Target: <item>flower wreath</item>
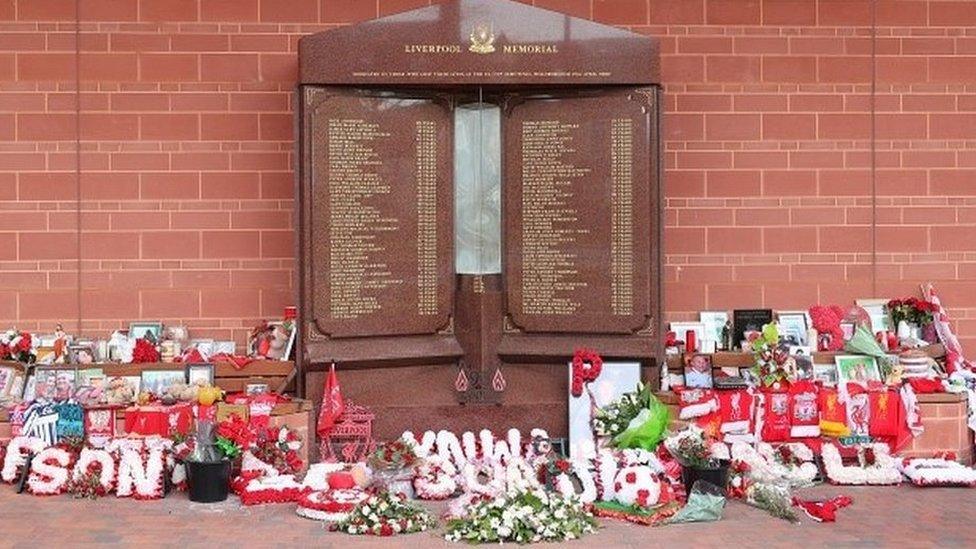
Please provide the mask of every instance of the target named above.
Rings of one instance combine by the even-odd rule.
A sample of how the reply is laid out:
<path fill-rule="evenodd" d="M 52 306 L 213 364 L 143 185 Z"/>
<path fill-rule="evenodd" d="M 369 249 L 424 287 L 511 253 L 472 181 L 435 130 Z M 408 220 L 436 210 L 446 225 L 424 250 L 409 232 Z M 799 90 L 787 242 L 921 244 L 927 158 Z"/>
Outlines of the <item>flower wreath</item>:
<path fill-rule="evenodd" d="M 453 495 L 457 489 L 457 482 L 453 479 L 457 474 L 457 469 L 450 461 L 446 461 L 436 456 L 431 456 L 424 461 L 415 468 L 415 476 L 413 482 L 417 497 L 424 500 L 441 500 L 446 499 Z"/>
<path fill-rule="evenodd" d="M 806 445 L 799 443 L 782 444 L 777 450 L 767 443 L 760 443 L 756 449 L 744 442 L 737 442 L 732 445 L 731 454 L 733 461 L 745 464 L 745 469 L 739 472 L 747 473 L 752 482 L 779 484 L 784 481 L 793 487 L 800 487 L 812 483 L 818 472 L 812 451 Z"/>
<path fill-rule="evenodd" d="M 66 491 L 69 479 L 69 469 L 72 459 L 72 454 L 63 448 L 55 446 L 44 449 L 35 456 L 31 463 L 31 471 L 27 481 L 27 487 L 32 494 L 46 496 L 61 494 Z"/>
<path fill-rule="evenodd" d="M 337 489 L 335 490 L 307 492 L 298 498 L 296 513 L 300 516 L 314 520 L 333 523 L 345 520 L 358 504 L 366 500 L 369 496 L 364 492 L 357 489 Z"/>
<path fill-rule="evenodd" d="M 84 492 L 87 484 L 84 480 L 91 475 L 95 475 L 92 497 L 108 495 L 114 487 L 116 482 L 116 462 L 112 455 L 105 450 L 84 448 L 81 451 L 74 467 L 72 477 L 72 492 Z"/>
<path fill-rule="evenodd" d="M 261 477 L 250 480 L 239 494 L 242 504 L 246 506 L 265 504 L 288 503 L 297 501 L 302 496 L 311 490 L 294 480 L 294 475 L 279 475 L 271 477 Z"/>
<path fill-rule="evenodd" d="M 822 446 L 822 457 L 827 478 L 832 484 L 845 485 L 886 485 L 899 484 L 902 480 L 902 476 L 897 466 L 896 460 L 890 456 L 888 446 L 882 442 L 858 448 L 858 457 L 859 465 L 844 466 L 838 448 L 829 442 Z"/>
<path fill-rule="evenodd" d="M 350 513 L 348 517 L 337 525 L 338 530 L 350 534 L 361 535 L 391 536 L 396 534 L 420 532 L 435 526 L 435 522 L 427 510 L 422 506 L 409 502 L 403 494 L 397 493 L 383 492 L 370 496 L 362 502 Z"/>
<path fill-rule="evenodd" d="M 20 468 L 26 465 L 27 457 L 28 454 L 37 454 L 44 450 L 47 446 L 45 442 L 39 438 L 27 436 L 19 436 L 12 439 L 7 446 L 4 458 L 3 467 L 0 471 L 0 477 L 4 482 L 11 483 L 15 482 L 19 475 Z"/>
<path fill-rule="evenodd" d="M 899 463 L 899 469 L 914 485 L 924 487 L 944 487 L 953 486 L 976 487 L 976 470 L 971 469 L 959 463 L 945 458 L 938 457 L 936 458 L 906 458 Z"/>
<path fill-rule="evenodd" d="M 584 348 L 580 348 L 575 351 L 572 363 L 572 380 L 571 384 L 572 394 L 575 397 L 580 397 L 583 392 L 585 384 L 596 380 L 599 376 L 602 370 L 603 364 L 603 360 L 596 352 Z"/>
<path fill-rule="evenodd" d="M 555 481 L 557 491 L 565 497 L 575 496 L 583 503 L 591 503 L 597 500 L 600 492 L 595 475 L 591 472 L 589 462 L 557 460 L 555 465 L 559 472 Z M 573 476 L 578 480 L 582 491 L 577 493 L 573 480 Z"/>
<path fill-rule="evenodd" d="M 159 446 L 145 447 L 139 449 L 124 445 L 121 449 L 118 471 L 118 486 L 116 492 L 117 497 L 130 497 L 141 500 L 161 499 L 164 495 L 165 449 Z"/>
<path fill-rule="evenodd" d="M 499 463 L 487 460 L 482 460 L 477 462 L 469 462 L 462 468 L 462 489 L 467 492 L 471 492 L 479 494 L 492 496 L 505 490 L 505 480 L 504 467 Z M 486 480 L 481 480 L 483 476 Z"/>

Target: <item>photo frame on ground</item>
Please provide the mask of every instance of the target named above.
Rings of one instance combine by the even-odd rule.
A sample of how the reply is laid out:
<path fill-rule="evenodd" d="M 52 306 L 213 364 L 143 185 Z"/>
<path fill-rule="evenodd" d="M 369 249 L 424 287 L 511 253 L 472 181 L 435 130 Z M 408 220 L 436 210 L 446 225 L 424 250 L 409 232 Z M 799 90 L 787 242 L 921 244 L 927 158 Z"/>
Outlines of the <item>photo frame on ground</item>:
<path fill-rule="evenodd" d="M 592 393 L 597 407 L 607 406 L 627 392 L 634 391 L 641 379 L 640 362 L 604 361 L 600 376 L 589 384 L 589 388 Z M 569 455 L 574 459 L 581 459 L 589 456 L 594 450 L 593 445 L 594 437 L 591 429 L 592 407 L 590 398 L 585 390 L 581 396 L 576 397 L 567 389 L 569 420 Z M 566 369 L 570 388 L 572 384 L 572 361 Z"/>

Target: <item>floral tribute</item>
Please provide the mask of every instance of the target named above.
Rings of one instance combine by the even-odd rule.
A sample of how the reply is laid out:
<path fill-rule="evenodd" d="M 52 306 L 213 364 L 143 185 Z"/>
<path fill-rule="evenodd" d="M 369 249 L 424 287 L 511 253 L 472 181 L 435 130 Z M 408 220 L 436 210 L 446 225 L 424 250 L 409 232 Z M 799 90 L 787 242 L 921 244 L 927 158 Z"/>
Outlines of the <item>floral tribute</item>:
<path fill-rule="evenodd" d="M 836 446 L 830 443 L 825 443 L 822 447 L 822 458 L 826 475 L 831 484 L 846 485 L 886 485 L 899 484 L 903 479 L 896 460 L 890 455 L 887 444 L 879 443 L 858 447 L 858 464 L 845 466 Z"/>
<path fill-rule="evenodd" d="M 147 339 L 138 339 L 135 343 L 132 354 L 132 363 L 154 363 L 159 362 L 161 356 L 154 343 Z"/>
<path fill-rule="evenodd" d="M 414 467 L 418 462 L 418 457 L 413 445 L 409 442 L 402 439 L 397 440 L 379 445 L 369 458 L 368 463 L 373 469 L 392 470 L 404 469 Z"/>
<path fill-rule="evenodd" d="M 747 473 L 748 481 L 788 486 L 794 488 L 805 486 L 812 483 L 818 472 L 813 453 L 807 445 L 800 443 L 783 444 L 774 449 L 769 443 L 760 443 L 756 449 L 745 443 L 737 442 L 732 445 L 731 454 L 733 462 L 730 472 L 738 467 L 741 473 Z"/>
<path fill-rule="evenodd" d="M 116 464 L 112 454 L 104 450 L 87 448 L 81 450 L 73 471 L 72 478 L 68 486 L 68 492 L 78 498 L 96 499 L 110 493 L 114 488 L 116 480 Z"/>
<path fill-rule="evenodd" d="M 594 351 L 584 348 L 580 348 L 575 351 L 572 363 L 571 393 L 575 397 L 581 397 L 586 384 L 596 380 L 602 371 L 603 361 L 601 357 Z"/>
<path fill-rule="evenodd" d="M 255 435 L 251 425 L 237 414 L 231 414 L 228 418 L 218 423 L 216 431 L 215 446 L 226 456 L 231 459 L 234 459 L 241 456 L 244 450 L 249 448 L 255 439 Z"/>
<path fill-rule="evenodd" d="M 702 429 L 692 425 L 681 431 L 666 438 L 664 442 L 666 449 L 683 467 L 689 467 L 699 469 L 709 469 L 717 467 L 720 463 L 720 457 L 723 452 L 728 452 L 724 444 L 708 437 Z"/>
<path fill-rule="evenodd" d="M 9 330 L 0 334 L 0 360 L 7 360 L 16 361 L 24 363 L 33 363 L 36 359 L 36 351 L 33 347 L 33 342 L 31 334 L 27 332 L 19 332 L 15 330 Z"/>
<path fill-rule="evenodd" d="M 425 500 L 441 500 L 449 498 L 457 491 L 458 485 L 454 478 L 458 472 L 456 467 L 450 462 L 435 455 L 427 458 L 416 467 L 413 483 L 417 498 Z"/>
<path fill-rule="evenodd" d="M 926 458 L 905 458 L 899 464 L 899 468 L 903 475 L 909 479 L 914 485 L 924 487 L 946 487 L 950 486 L 969 487 L 976 487 L 976 471 L 953 460 L 955 456 L 949 455 L 944 457 Z"/>
<path fill-rule="evenodd" d="M 470 505 L 466 516 L 451 520 L 448 524 L 445 539 L 456 542 L 461 541 L 472 543 L 501 543 L 505 542 L 528 543 L 544 541 L 564 541 L 576 539 L 596 530 L 596 520 L 576 497 L 567 497 L 536 488 L 514 490 L 499 496 L 477 500 Z"/>
<path fill-rule="evenodd" d="M 435 526 L 436 522 L 425 508 L 409 501 L 405 495 L 397 493 L 382 492 L 370 496 L 355 507 L 346 519 L 337 524 L 336 529 L 349 534 L 360 535 L 390 536 L 424 531 Z"/>
<path fill-rule="evenodd" d="M 755 338 L 751 343 L 755 359 L 752 371 L 765 388 L 787 383 L 796 378 L 796 362 L 789 354 L 788 349 L 779 346 L 779 335 L 776 323 L 764 325 L 759 337 Z"/>
<path fill-rule="evenodd" d="M 903 320 L 911 324 L 922 326 L 929 324 L 933 321 L 934 314 L 939 311 L 939 306 L 934 303 L 914 297 L 908 297 L 903 299 L 893 299 L 888 302 L 886 307 L 891 317 L 893 324 L 896 326 Z"/>
<path fill-rule="evenodd" d="M 282 475 L 296 474 L 302 470 L 304 463 L 298 453 L 303 443 L 299 433 L 286 426 L 258 429 L 254 437 L 250 450 L 257 459 L 269 465 Z"/>
<path fill-rule="evenodd" d="M 337 523 L 346 520 L 355 507 L 370 497 L 364 492 L 357 489 L 336 489 L 309 492 L 301 496 L 297 501 L 298 505 L 295 512 L 300 516 L 329 523 Z"/>
<path fill-rule="evenodd" d="M 72 454 L 67 450 L 58 446 L 51 446 L 36 454 L 31 463 L 31 470 L 27 482 L 28 491 L 36 495 L 56 495 L 66 492 L 68 487 L 70 467 L 74 459 Z"/>
<path fill-rule="evenodd" d="M 649 388 L 640 382 L 635 390 L 624 394 L 620 398 L 601 408 L 597 409 L 593 415 L 592 426 L 594 434 L 599 438 L 608 440 L 614 448 L 642 448 L 651 451 L 657 446 L 666 429 L 668 418 L 667 409 L 654 396 Z"/>

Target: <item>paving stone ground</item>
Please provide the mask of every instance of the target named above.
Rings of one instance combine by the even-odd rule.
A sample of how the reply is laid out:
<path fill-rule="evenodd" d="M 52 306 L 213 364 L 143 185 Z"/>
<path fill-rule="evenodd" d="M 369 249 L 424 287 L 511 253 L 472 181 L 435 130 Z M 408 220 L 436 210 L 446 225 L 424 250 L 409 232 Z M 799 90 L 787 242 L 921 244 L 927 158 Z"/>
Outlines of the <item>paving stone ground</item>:
<path fill-rule="evenodd" d="M 189 502 L 184 494 L 172 494 L 164 500 L 147 502 L 106 497 L 95 501 L 75 500 L 68 496 L 44 497 L 17 494 L 8 486 L 0 486 L 0 547 L 24 546 L 29 543 L 55 548 L 112 544 L 130 547 L 373 547 L 463 547 L 440 540 L 436 532 L 384 539 L 356 537 L 327 531 L 322 524 L 295 516 L 292 505 L 242 507 L 233 496 L 225 503 L 206 505 Z M 836 524 L 818 524 L 804 516 L 800 524 L 792 525 L 736 502 L 729 502 L 721 522 L 651 528 L 604 520 L 602 530 L 566 547 L 646 547 L 650 545 L 670 547 L 786 547 L 809 546 L 852 547 L 976 547 L 976 489 L 894 487 L 864 488 L 820 486 L 801 491 L 804 497 L 827 497 L 842 493 L 852 496 L 854 505 L 841 511 Z"/>

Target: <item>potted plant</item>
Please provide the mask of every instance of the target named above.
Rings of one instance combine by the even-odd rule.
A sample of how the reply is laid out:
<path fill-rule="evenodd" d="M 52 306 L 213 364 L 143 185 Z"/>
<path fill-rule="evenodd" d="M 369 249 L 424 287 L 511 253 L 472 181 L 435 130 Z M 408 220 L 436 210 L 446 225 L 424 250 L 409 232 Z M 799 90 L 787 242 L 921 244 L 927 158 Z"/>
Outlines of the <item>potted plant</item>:
<path fill-rule="evenodd" d="M 229 419 L 223 421 L 216 425 L 209 421 L 203 420 L 198 421 L 194 449 L 184 460 L 186 469 L 189 498 L 193 502 L 208 503 L 223 501 L 227 498 L 230 484 L 232 464 L 251 443 L 253 436 L 249 425 L 237 415 L 231 415 Z"/>
<path fill-rule="evenodd" d="M 380 444 L 369 457 L 368 463 L 373 472 L 373 482 L 381 488 L 393 493 L 401 493 L 410 498 L 414 498 L 414 490 L 412 485 L 413 469 L 419 460 L 412 444 L 403 440 L 396 441 Z"/>
<path fill-rule="evenodd" d="M 666 448 L 682 467 L 682 481 L 689 492 L 697 480 L 704 480 L 724 490 L 727 484 L 729 461 L 723 454 L 727 454 L 727 447 L 723 444 L 708 437 L 703 430 L 695 426 L 690 426 L 685 429 L 665 439 L 664 443 Z"/>

